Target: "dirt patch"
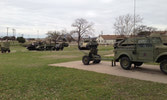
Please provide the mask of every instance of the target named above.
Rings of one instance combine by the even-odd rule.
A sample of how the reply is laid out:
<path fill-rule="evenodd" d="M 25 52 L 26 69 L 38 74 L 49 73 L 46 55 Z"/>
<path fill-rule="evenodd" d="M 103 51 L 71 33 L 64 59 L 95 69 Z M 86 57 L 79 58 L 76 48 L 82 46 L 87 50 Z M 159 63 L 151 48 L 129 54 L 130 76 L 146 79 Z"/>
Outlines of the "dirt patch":
<path fill-rule="evenodd" d="M 117 65 L 118 66 L 113 67 L 111 66 L 111 62 L 104 61 L 99 64 L 83 65 L 81 61 L 73 61 L 75 62 L 70 62 L 55 64 L 51 64 L 48 66 L 63 66 L 65 67 L 78 69 L 92 71 L 100 73 L 103 73 L 113 75 L 126 77 L 133 78 L 137 79 L 150 81 L 162 83 L 167 83 L 167 75 L 163 74 L 160 70 L 158 65 L 146 65 L 144 64 L 143 66 L 135 68 L 133 66 L 131 70 L 123 70 L 120 66 L 118 62 Z"/>

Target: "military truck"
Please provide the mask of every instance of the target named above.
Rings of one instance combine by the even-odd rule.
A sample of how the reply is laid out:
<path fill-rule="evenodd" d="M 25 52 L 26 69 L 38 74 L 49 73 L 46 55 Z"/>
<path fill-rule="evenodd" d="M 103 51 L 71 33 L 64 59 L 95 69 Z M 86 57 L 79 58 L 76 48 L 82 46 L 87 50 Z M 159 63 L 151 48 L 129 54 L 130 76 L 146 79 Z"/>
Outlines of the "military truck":
<path fill-rule="evenodd" d="M 126 38 L 121 41 L 120 41 L 115 45 L 114 46 L 114 58 L 116 62 L 120 62 L 121 67 L 126 70 L 128 70 L 130 69 L 132 64 L 134 64 L 136 66 L 141 66 L 143 63 L 148 62 L 160 63 L 160 69 L 163 73 L 167 74 L 167 46 L 163 44 L 163 43 L 160 37 L 158 36 L 149 36 L 147 37 L 140 37 Z"/>
<path fill-rule="evenodd" d="M 161 38 L 163 42 L 164 45 L 167 45 L 167 36 L 161 36 Z"/>
<path fill-rule="evenodd" d="M 3 42 L 1 43 L 0 44 L 0 49 L 1 53 L 6 53 L 6 52 L 10 53 L 10 43 L 8 42 Z"/>

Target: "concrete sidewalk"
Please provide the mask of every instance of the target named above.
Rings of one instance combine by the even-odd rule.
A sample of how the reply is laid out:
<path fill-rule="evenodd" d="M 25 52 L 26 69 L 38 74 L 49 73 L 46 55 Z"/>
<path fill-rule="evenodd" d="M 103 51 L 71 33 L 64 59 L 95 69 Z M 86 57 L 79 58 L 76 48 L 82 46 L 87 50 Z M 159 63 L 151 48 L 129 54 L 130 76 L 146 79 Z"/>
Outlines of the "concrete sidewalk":
<path fill-rule="evenodd" d="M 78 69 L 90 71 L 94 71 L 95 72 L 108 74 L 113 75 L 126 77 L 130 78 L 134 78 L 137 79 L 150 81 L 162 83 L 167 83 L 167 75 L 163 74 L 160 70 L 158 65 L 145 65 L 145 64 L 140 67 L 136 68 L 132 67 L 132 69 L 130 70 L 125 70 L 120 67 L 119 63 L 117 63 L 117 66 L 113 67 L 111 66 L 111 62 L 103 61 L 99 64 L 83 65 L 81 61 L 74 61 L 72 62 L 61 63 L 55 64 L 51 64 L 48 66 L 54 66 L 65 67 Z"/>

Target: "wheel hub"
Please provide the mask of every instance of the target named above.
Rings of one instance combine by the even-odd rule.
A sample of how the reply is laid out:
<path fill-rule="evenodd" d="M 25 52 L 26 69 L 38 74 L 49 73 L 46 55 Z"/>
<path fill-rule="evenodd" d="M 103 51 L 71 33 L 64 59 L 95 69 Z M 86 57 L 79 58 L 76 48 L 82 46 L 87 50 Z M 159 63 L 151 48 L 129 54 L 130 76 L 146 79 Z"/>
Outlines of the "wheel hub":
<path fill-rule="evenodd" d="M 167 64 L 164 64 L 163 69 L 163 70 L 167 72 Z"/>
<path fill-rule="evenodd" d="M 128 61 L 126 60 L 123 61 L 123 66 L 128 66 Z"/>

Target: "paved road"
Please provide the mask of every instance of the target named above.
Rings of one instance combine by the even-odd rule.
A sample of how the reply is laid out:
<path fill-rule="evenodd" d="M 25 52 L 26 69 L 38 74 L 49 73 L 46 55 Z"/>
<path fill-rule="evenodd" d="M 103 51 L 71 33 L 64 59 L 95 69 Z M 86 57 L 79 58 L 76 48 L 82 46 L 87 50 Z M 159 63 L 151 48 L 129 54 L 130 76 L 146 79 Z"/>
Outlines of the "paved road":
<path fill-rule="evenodd" d="M 131 70 L 123 70 L 120 66 L 118 62 L 117 65 L 118 66 L 113 67 L 111 66 L 111 62 L 103 61 L 99 64 L 83 65 L 81 61 L 74 61 L 72 62 L 61 63 L 55 64 L 50 64 L 50 66 L 61 66 L 65 67 L 78 69 L 92 71 L 100 73 L 110 74 L 111 75 L 122 76 L 132 78 L 143 80 L 152 81 L 162 83 L 167 83 L 167 75 L 163 74 L 160 70 L 158 65 L 142 65 L 141 67 L 135 68 L 133 66 Z"/>

